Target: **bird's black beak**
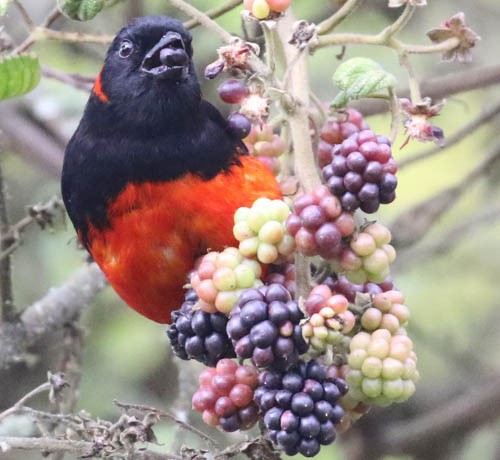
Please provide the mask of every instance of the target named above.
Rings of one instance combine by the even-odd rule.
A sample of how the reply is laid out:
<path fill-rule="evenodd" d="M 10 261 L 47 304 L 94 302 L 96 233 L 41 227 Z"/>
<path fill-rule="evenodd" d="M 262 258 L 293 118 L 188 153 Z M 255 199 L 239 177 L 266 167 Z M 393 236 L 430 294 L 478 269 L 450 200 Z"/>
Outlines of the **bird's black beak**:
<path fill-rule="evenodd" d="M 189 61 L 189 57 L 185 49 L 184 43 L 180 34 L 169 31 L 161 39 L 146 55 L 141 66 L 141 70 L 148 74 L 176 81 L 180 81 L 186 78 L 188 73 Z"/>

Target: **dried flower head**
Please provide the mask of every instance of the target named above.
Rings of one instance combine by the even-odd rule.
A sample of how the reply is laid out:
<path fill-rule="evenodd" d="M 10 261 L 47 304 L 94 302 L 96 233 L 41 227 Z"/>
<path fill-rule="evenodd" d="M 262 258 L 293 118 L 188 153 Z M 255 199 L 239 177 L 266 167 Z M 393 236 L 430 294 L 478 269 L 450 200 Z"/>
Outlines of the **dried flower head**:
<path fill-rule="evenodd" d="M 440 144 L 444 137 L 442 129 L 430 123 L 428 119 L 438 115 L 444 105 L 444 101 L 433 105 L 430 98 L 424 98 L 419 104 L 414 104 L 408 99 L 404 98 L 400 100 L 400 106 L 404 116 L 403 123 L 408 137 L 402 146 L 403 147 L 408 143 L 410 139 L 415 139 L 422 142 L 432 141 Z"/>
<path fill-rule="evenodd" d="M 393 8 L 401 7 L 402 6 L 408 4 L 412 6 L 424 6 L 428 5 L 426 0 L 389 0 L 388 7 Z"/>
<path fill-rule="evenodd" d="M 240 112 L 245 116 L 251 120 L 255 122 L 262 123 L 265 118 L 267 117 L 269 109 L 269 103 L 268 99 L 256 93 L 254 93 L 243 99 L 241 103 Z"/>
<path fill-rule="evenodd" d="M 217 51 L 219 58 L 205 68 L 205 77 L 211 79 L 215 78 L 220 73 L 223 71 L 229 72 L 230 74 L 237 75 L 251 71 L 251 66 L 249 60 L 250 54 L 259 54 L 259 48 L 256 44 L 247 42 L 235 36 L 229 45 L 223 46 L 217 49 Z"/>
<path fill-rule="evenodd" d="M 471 28 L 467 27 L 465 23 L 465 16 L 463 12 L 459 12 L 447 21 L 446 21 L 437 28 L 430 30 L 427 34 L 433 43 L 440 43 L 452 38 L 458 39 L 458 42 L 456 46 L 449 50 L 445 51 L 442 57 L 444 61 L 452 61 L 457 60 L 460 62 L 470 62 L 472 58 L 472 54 L 471 50 L 480 39 L 480 36 L 474 32 Z"/>
<path fill-rule="evenodd" d="M 309 44 L 313 43 L 317 43 L 318 39 L 317 34 L 317 26 L 314 24 L 309 24 L 306 20 L 301 20 L 294 23 L 292 37 L 289 41 L 290 44 L 296 45 L 297 48 L 302 49 L 306 48 Z"/>

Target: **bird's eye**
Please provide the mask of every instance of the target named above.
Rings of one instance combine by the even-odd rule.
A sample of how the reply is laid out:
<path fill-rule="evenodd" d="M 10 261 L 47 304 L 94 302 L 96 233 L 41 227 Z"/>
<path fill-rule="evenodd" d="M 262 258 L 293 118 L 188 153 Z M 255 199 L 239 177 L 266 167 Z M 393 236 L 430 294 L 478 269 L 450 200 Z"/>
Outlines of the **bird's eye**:
<path fill-rule="evenodd" d="M 128 40 L 123 40 L 120 45 L 120 47 L 118 53 L 121 58 L 125 58 L 129 57 L 132 53 L 134 49 L 134 46 L 132 42 Z"/>

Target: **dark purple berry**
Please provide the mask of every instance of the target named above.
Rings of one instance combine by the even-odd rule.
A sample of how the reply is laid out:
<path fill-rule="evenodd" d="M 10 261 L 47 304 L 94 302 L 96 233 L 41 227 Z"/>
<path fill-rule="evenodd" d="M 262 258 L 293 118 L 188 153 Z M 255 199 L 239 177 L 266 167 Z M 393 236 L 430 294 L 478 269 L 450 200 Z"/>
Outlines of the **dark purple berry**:
<path fill-rule="evenodd" d="M 287 373 L 283 378 L 282 382 L 283 388 L 293 393 L 297 393 L 303 390 L 304 385 L 304 381 L 301 375 L 297 373 Z"/>
<path fill-rule="evenodd" d="M 346 159 L 346 164 L 349 170 L 360 173 L 363 173 L 367 164 L 367 160 L 363 154 L 356 151 L 349 154 Z"/>
<path fill-rule="evenodd" d="M 323 387 L 321 383 L 320 384 L 318 380 L 310 379 L 306 379 L 304 385 L 303 392 L 308 394 L 313 400 L 314 401 L 318 401 L 322 398 L 323 394 Z"/>
<path fill-rule="evenodd" d="M 273 407 L 266 412 L 264 416 L 264 423 L 267 428 L 273 430 L 280 430 L 281 428 L 280 418 L 281 418 L 283 411 L 282 409 L 275 407 Z"/>
<path fill-rule="evenodd" d="M 344 177 L 344 185 L 347 191 L 354 193 L 356 193 L 360 190 L 364 183 L 363 178 L 360 174 L 355 172 L 349 171 Z"/>
<path fill-rule="evenodd" d="M 329 382 L 325 382 L 323 385 L 324 391 L 324 400 L 330 403 L 331 404 L 336 404 L 341 395 L 338 387 L 333 383 Z"/>
<path fill-rule="evenodd" d="M 266 348 L 255 348 L 252 355 L 251 359 L 253 364 L 257 367 L 267 367 L 274 363 L 275 359 L 272 347 L 270 346 Z"/>
<path fill-rule="evenodd" d="M 300 436 L 298 432 L 297 431 L 287 432 L 282 430 L 277 433 L 277 440 L 278 444 L 285 448 L 292 447 L 296 446 L 300 441 Z"/>
<path fill-rule="evenodd" d="M 320 433 L 318 437 L 318 440 L 321 445 L 328 445 L 334 442 L 334 441 L 336 437 L 336 432 L 334 424 L 330 421 L 321 424 L 320 431 Z"/>
<path fill-rule="evenodd" d="M 280 422 L 281 429 L 289 433 L 295 431 L 299 428 L 300 422 L 300 418 L 296 415 L 290 410 L 287 410 L 282 413 L 281 417 Z"/>
<path fill-rule="evenodd" d="M 266 348 L 270 346 L 274 343 L 278 336 L 278 330 L 276 326 L 269 320 L 265 320 L 256 324 L 250 331 L 250 339 L 254 346 L 261 348 Z"/>
<path fill-rule="evenodd" d="M 313 457 L 319 453 L 320 449 L 320 443 L 315 439 L 302 439 L 299 444 L 298 449 L 299 453 L 300 453 L 306 457 Z"/>
<path fill-rule="evenodd" d="M 311 397 L 305 393 L 301 392 L 297 393 L 292 397 L 291 408 L 293 412 L 300 416 L 304 416 L 309 414 L 313 411 L 314 403 Z"/>
<path fill-rule="evenodd" d="M 305 438 L 310 439 L 316 437 L 320 432 L 320 423 L 316 417 L 313 414 L 300 418 L 299 434 Z"/>
<path fill-rule="evenodd" d="M 284 390 L 278 390 L 275 396 L 276 403 L 277 403 L 279 407 L 286 409 L 288 409 L 290 405 L 293 393 L 291 391 L 283 389 Z"/>
<path fill-rule="evenodd" d="M 251 121 L 244 115 L 238 112 L 234 112 L 228 117 L 227 121 L 228 127 L 235 137 L 242 139 L 248 136 L 251 130 Z"/>
<path fill-rule="evenodd" d="M 314 413 L 318 419 L 321 423 L 324 423 L 331 419 L 334 414 L 334 410 L 332 405 L 329 402 L 322 400 L 315 403 L 314 412 Z"/>

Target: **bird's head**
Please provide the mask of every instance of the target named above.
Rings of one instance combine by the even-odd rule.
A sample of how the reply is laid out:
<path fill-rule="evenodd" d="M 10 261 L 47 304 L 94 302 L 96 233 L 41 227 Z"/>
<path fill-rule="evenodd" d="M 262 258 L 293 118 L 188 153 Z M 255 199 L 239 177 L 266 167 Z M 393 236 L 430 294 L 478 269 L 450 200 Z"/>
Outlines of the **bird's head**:
<path fill-rule="evenodd" d="M 120 31 L 116 36 L 108 51 L 104 65 L 94 87 L 94 103 L 104 105 L 127 124 L 126 115 L 133 117 L 134 124 L 140 123 L 142 119 L 146 125 L 152 120 L 166 118 L 172 121 L 195 110 L 200 100 L 200 89 L 192 59 L 193 52 L 191 42 L 191 34 L 185 29 L 180 21 L 164 16 L 147 16 L 134 20 Z"/>

